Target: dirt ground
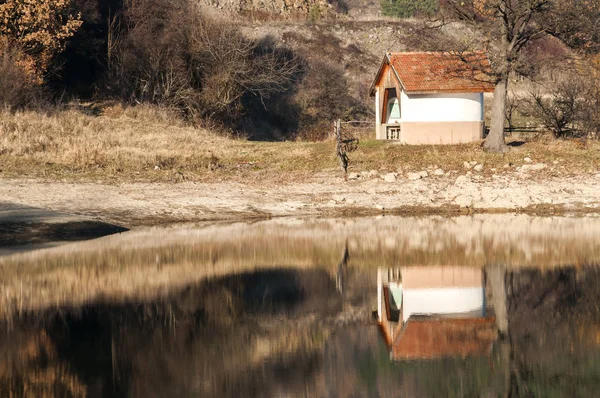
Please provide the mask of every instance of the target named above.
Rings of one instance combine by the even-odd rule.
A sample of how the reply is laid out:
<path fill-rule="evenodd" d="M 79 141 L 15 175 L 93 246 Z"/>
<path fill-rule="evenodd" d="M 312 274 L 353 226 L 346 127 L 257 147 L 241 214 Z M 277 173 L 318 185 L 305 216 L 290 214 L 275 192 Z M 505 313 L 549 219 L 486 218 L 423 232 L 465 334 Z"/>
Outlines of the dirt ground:
<path fill-rule="evenodd" d="M 411 180 L 404 175 L 388 176 L 389 183 L 381 175 L 370 177 L 363 173 L 358 179 L 346 181 L 331 175 L 316 175 L 305 182 L 281 184 L 267 182 L 247 184 L 237 182 L 131 183 L 122 184 L 49 182 L 41 180 L 0 179 L 0 197 L 2 201 L 57 211 L 129 227 L 139 225 L 149 225 L 167 222 L 234 220 L 288 216 L 332 215 L 448 213 L 495 212 L 522 212 L 544 214 L 577 212 L 584 213 L 600 212 L 600 174 L 584 174 L 577 176 L 539 176 L 533 171 L 529 173 L 513 172 L 496 175 L 480 175 L 470 172 L 437 176 L 432 173 L 423 179 Z"/>

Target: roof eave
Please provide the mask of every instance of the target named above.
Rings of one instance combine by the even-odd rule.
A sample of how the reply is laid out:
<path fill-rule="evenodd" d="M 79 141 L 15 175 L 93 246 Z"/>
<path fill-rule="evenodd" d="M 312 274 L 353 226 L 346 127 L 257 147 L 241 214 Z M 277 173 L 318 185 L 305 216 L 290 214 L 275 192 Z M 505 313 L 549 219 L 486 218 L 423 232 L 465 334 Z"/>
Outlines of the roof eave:
<path fill-rule="evenodd" d="M 369 90 L 369 94 L 371 97 L 375 96 L 375 89 L 376 85 L 379 80 L 384 67 L 387 64 L 391 65 L 391 63 L 389 57 L 389 53 L 386 53 L 381 63 L 378 71 L 373 82 L 372 83 Z"/>
<path fill-rule="evenodd" d="M 493 89 L 467 89 L 461 90 L 457 89 L 445 90 L 408 90 L 404 89 L 407 95 L 424 94 L 450 94 L 473 93 L 490 93 L 494 91 Z"/>

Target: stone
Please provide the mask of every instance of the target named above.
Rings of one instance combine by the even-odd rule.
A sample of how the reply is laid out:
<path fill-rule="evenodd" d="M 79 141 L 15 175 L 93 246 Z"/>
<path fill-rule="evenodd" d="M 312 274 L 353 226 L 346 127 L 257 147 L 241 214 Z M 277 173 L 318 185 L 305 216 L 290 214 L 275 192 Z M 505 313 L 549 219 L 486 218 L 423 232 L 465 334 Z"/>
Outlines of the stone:
<path fill-rule="evenodd" d="M 552 163 L 555 165 L 558 165 L 560 163 L 556 160 L 555 159 Z"/>
<path fill-rule="evenodd" d="M 540 163 L 532 165 L 532 170 L 536 170 L 536 171 L 544 169 L 548 166 L 547 165 L 543 163 Z"/>
<path fill-rule="evenodd" d="M 421 177 L 421 178 L 425 178 L 429 176 L 427 175 L 429 175 L 427 171 L 422 171 L 418 173 Z"/>
<path fill-rule="evenodd" d="M 344 196 L 340 195 L 333 195 L 332 199 L 336 202 L 342 202 L 346 200 L 346 198 Z"/>
<path fill-rule="evenodd" d="M 446 174 L 445 173 L 441 168 L 440 170 L 439 168 L 434 171 L 434 175 L 438 176 L 442 176 Z"/>
<path fill-rule="evenodd" d="M 478 162 L 476 161 L 473 161 L 469 162 L 469 163 L 471 167 L 475 166 Z"/>
<path fill-rule="evenodd" d="M 483 165 L 481 164 L 476 164 L 478 165 L 474 166 L 473 170 L 477 172 L 482 172 L 483 170 Z"/>
<path fill-rule="evenodd" d="M 379 204 L 374 207 L 379 210 L 383 210 L 386 208 L 382 205 Z"/>
<path fill-rule="evenodd" d="M 369 177 L 371 178 L 375 178 L 379 176 L 379 174 L 378 170 L 370 170 L 368 174 Z"/>
<path fill-rule="evenodd" d="M 358 173 L 354 172 L 348 175 L 348 179 L 351 180 L 355 180 L 360 178 L 360 175 Z"/>
<path fill-rule="evenodd" d="M 455 185 L 459 185 L 467 182 L 468 181 L 468 177 L 464 175 L 460 175 L 462 176 L 458 176 L 455 181 Z"/>
<path fill-rule="evenodd" d="M 467 170 L 471 168 L 471 166 L 469 162 L 465 161 L 464 163 L 463 161 L 463 168 L 467 169 Z"/>
<path fill-rule="evenodd" d="M 540 164 L 536 164 L 532 165 L 531 164 L 521 165 L 523 166 L 517 168 L 517 171 L 521 173 L 527 173 L 533 171 L 538 171 L 546 168 L 547 166 L 543 163 L 538 163 Z"/>
<path fill-rule="evenodd" d="M 408 172 L 407 177 L 410 181 L 414 181 L 419 180 L 423 177 L 422 176 L 420 173 L 409 173 Z"/>
<path fill-rule="evenodd" d="M 350 205 L 352 205 L 356 203 L 356 201 L 352 199 L 346 199 L 346 203 Z"/>
<path fill-rule="evenodd" d="M 393 173 L 389 173 L 385 175 L 384 178 L 385 181 L 391 183 L 396 181 L 396 175 Z"/>
<path fill-rule="evenodd" d="M 531 163 L 533 162 L 531 158 L 527 157 L 526 157 L 522 160 L 526 163 Z"/>

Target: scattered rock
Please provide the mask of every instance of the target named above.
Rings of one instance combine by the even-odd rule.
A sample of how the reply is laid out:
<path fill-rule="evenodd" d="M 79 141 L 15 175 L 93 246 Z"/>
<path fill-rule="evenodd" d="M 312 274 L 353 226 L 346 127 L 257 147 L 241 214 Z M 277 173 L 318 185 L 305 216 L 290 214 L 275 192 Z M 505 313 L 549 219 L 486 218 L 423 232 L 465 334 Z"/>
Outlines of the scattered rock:
<path fill-rule="evenodd" d="M 552 163 L 555 165 L 558 165 L 560 163 L 556 160 L 555 159 Z"/>
<path fill-rule="evenodd" d="M 429 175 L 427 171 L 422 171 L 418 173 L 421 177 L 421 178 L 425 178 L 429 176 L 427 175 Z"/>
<path fill-rule="evenodd" d="M 160 170 L 160 168 L 157 164 L 154 168 L 154 170 Z"/>
<path fill-rule="evenodd" d="M 375 178 L 379 176 L 379 172 L 376 170 L 370 170 L 368 174 L 369 177 L 371 178 Z"/>
<path fill-rule="evenodd" d="M 469 162 L 465 161 L 464 163 L 463 161 L 463 168 L 467 169 L 467 170 L 471 168 L 471 166 Z"/>
<path fill-rule="evenodd" d="M 440 170 L 439 168 L 434 171 L 434 175 L 438 176 L 442 176 L 446 174 L 445 173 L 441 168 Z"/>
<path fill-rule="evenodd" d="M 531 158 L 527 157 L 526 157 L 522 160 L 526 163 L 531 163 L 533 162 Z"/>
<path fill-rule="evenodd" d="M 352 205 L 356 203 L 356 201 L 352 199 L 346 199 L 346 203 L 350 205 Z"/>
<path fill-rule="evenodd" d="M 414 181 L 419 180 L 422 178 L 421 173 L 409 173 L 408 172 L 407 177 L 410 181 Z"/>
<path fill-rule="evenodd" d="M 506 164 L 502 167 L 504 168 L 508 168 L 511 166 L 508 164 Z"/>
<path fill-rule="evenodd" d="M 385 208 L 385 207 L 379 204 L 374 207 L 379 210 L 384 210 Z"/>
<path fill-rule="evenodd" d="M 469 171 L 467 172 L 466 173 L 467 177 L 468 176 L 472 175 L 472 173 L 473 172 Z"/>
<path fill-rule="evenodd" d="M 333 195 L 332 199 L 336 202 L 342 202 L 346 200 L 346 198 L 344 196 L 340 195 Z"/>
<path fill-rule="evenodd" d="M 517 168 L 517 171 L 521 173 L 525 173 L 533 171 L 537 171 L 547 168 L 546 164 L 542 163 L 538 163 L 533 165 L 527 164 Z"/>
<path fill-rule="evenodd" d="M 396 180 L 396 175 L 393 173 L 388 173 L 383 177 L 386 182 L 395 182 Z"/>
<path fill-rule="evenodd" d="M 476 164 L 478 165 L 474 166 L 473 170 L 477 172 L 479 172 L 483 171 L 483 165 L 481 164 Z"/>
<path fill-rule="evenodd" d="M 357 173 L 353 172 L 348 175 L 348 179 L 351 180 L 355 180 L 360 178 L 360 175 Z"/>
<path fill-rule="evenodd" d="M 476 161 L 473 161 L 469 162 L 469 163 L 471 167 L 475 166 L 478 162 Z"/>

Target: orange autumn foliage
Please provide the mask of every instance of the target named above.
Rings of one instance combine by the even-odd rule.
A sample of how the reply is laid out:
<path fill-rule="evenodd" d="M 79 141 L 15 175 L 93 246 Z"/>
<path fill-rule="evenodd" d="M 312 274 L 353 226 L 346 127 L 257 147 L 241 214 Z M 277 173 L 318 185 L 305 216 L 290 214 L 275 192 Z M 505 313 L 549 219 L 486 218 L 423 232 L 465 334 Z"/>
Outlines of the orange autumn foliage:
<path fill-rule="evenodd" d="M 64 50 L 67 40 L 72 37 L 82 24 L 81 14 L 73 15 L 71 0 L 7 0 L 0 5 L 0 35 L 23 51 L 24 57 L 18 62 L 22 66 L 38 84 L 42 83 L 45 75 L 48 71 L 55 56 Z"/>

